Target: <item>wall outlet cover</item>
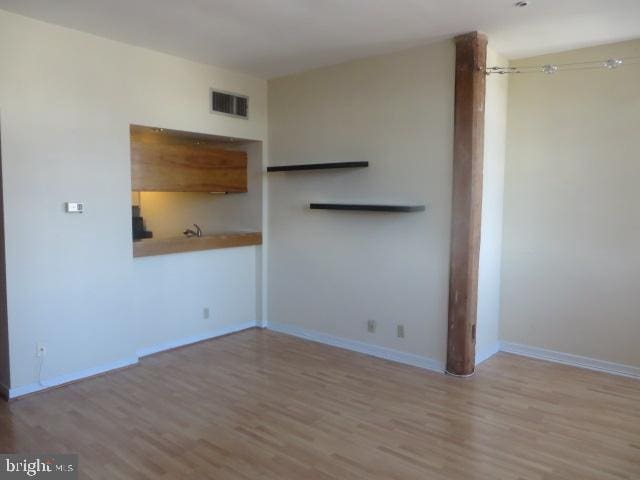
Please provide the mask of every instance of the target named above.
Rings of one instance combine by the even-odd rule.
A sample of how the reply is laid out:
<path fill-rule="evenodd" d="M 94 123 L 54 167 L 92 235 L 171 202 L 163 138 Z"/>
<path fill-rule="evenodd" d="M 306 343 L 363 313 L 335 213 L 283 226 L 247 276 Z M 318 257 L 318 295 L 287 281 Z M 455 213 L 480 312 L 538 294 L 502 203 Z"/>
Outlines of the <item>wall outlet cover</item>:
<path fill-rule="evenodd" d="M 84 211 L 84 204 L 79 202 L 66 202 L 65 205 L 65 209 L 66 213 L 83 213 Z"/>
<path fill-rule="evenodd" d="M 367 323 L 367 331 L 370 333 L 374 333 L 377 325 L 375 320 L 368 320 Z"/>

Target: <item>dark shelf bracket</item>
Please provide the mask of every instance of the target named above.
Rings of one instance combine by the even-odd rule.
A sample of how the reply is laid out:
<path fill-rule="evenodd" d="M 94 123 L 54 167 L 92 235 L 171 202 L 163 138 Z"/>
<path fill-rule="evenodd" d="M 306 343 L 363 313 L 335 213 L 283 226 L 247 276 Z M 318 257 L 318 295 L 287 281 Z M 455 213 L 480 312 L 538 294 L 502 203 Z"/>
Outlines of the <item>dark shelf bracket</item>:
<path fill-rule="evenodd" d="M 334 169 L 349 168 L 364 168 L 369 166 L 369 161 L 354 161 L 352 162 L 336 162 L 326 163 L 304 164 L 293 165 L 273 166 L 267 167 L 267 172 L 295 171 L 312 170 Z"/>
<path fill-rule="evenodd" d="M 423 205 L 396 205 L 374 204 L 355 204 L 333 203 L 310 203 L 310 209 L 338 210 L 347 211 L 358 211 L 381 212 L 394 212 L 398 213 L 419 212 L 425 211 L 427 208 Z"/>

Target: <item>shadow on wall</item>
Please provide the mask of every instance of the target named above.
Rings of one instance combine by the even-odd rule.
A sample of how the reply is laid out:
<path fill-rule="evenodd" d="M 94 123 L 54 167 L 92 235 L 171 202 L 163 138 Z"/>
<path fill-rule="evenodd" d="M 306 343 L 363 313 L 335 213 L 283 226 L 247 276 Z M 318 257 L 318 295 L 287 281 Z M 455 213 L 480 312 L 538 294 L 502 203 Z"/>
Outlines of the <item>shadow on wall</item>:
<path fill-rule="evenodd" d="M 8 390 L 10 386 L 9 346 L 8 335 L 8 323 L 7 308 L 5 246 L 4 223 L 4 215 L 2 185 L 2 152 L 1 129 L 0 127 L 0 395 L 8 395 Z"/>

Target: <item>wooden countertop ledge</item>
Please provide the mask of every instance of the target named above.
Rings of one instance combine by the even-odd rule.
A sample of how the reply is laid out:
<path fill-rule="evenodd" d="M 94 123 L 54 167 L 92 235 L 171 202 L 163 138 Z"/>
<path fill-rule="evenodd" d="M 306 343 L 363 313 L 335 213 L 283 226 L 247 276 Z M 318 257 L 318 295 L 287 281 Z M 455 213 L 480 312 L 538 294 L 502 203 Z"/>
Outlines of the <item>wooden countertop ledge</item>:
<path fill-rule="evenodd" d="M 177 253 L 246 246 L 258 245 L 262 245 L 262 236 L 261 232 L 251 232 L 249 233 L 225 233 L 206 235 L 199 237 L 182 237 L 159 239 L 149 239 L 133 242 L 133 257 L 142 257 Z"/>

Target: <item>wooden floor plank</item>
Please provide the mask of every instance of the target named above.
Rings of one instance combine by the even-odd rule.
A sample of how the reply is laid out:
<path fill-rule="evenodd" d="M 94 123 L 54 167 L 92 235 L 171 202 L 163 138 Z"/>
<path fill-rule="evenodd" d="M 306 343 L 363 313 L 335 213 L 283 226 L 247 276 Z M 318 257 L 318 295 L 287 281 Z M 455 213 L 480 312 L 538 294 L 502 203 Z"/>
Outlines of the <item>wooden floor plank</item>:
<path fill-rule="evenodd" d="M 219 480 L 274 479 L 362 480 L 366 479 L 503 480 L 628 480 L 640 478 L 640 381 L 500 353 L 480 366 L 475 377 L 459 379 L 263 330 L 256 329 L 145 358 L 140 365 L 0 405 L 0 452 L 79 452 L 83 479 L 170 479 L 209 478 Z"/>

